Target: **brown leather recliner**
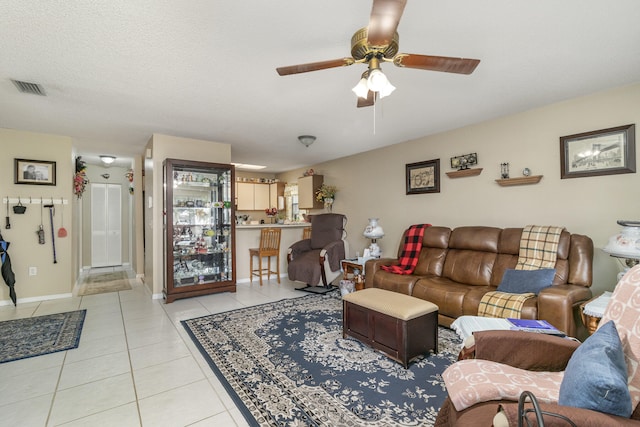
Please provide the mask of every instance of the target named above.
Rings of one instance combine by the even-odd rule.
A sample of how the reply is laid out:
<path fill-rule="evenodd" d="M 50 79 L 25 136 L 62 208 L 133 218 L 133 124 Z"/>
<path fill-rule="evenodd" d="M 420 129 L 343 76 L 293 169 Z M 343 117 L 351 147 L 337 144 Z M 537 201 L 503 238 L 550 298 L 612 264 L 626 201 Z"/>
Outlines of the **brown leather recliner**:
<path fill-rule="evenodd" d="M 419 261 L 412 275 L 400 275 L 382 270 L 380 266 L 398 264 L 397 258 L 385 258 L 367 261 L 365 287 L 376 287 L 403 293 L 429 301 L 439 306 L 438 321 L 440 325 L 449 327 L 456 318 L 465 315 L 477 315 L 480 302 L 484 293 L 497 290 L 506 269 L 514 269 L 518 259 L 522 228 L 502 228 L 482 226 L 465 226 L 452 229 L 440 226 L 432 226 L 425 229 Z M 569 233 L 565 229 L 561 234 L 557 252 L 556 271 L 552 286 L 541 291 L 538 296 L 527 301 L 523 308 L 521 317 L 528 319 L 544 319 L 569 335 L 581 337 L 586 334 L 578 313 L 578 304 L 591 298 L 593 251 L 593 241 L 587 236 Z M 403 237 L 398 250 L 398 257 L 402 250 Z"/>

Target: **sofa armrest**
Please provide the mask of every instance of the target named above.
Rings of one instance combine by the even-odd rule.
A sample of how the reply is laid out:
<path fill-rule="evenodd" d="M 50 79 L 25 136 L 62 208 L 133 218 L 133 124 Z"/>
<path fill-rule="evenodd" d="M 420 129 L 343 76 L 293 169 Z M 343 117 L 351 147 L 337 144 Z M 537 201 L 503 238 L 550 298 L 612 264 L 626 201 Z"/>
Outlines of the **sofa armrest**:
<path fill-rule="evenodd" d="M 560 330 L 571 336 L 576 336 L 577 330 L 574 318 L 573 311 L 574 307 L 580 303 L 589 300 L 592 296 L 591 290 L 587 287 L 579 285 L 556 285 L 545 288 L 538 294 L 538 319 L 544 319 Z"/>
<path fill-rule="evenodd" d="M 393 265 L 398 265 L 400 260 L 393 258 L 379 258 L 377 259 L 370 259 L 366 261 L 365 266 L 365 288 L 369 288 L 373 287 L 373 280 L 375 273 L 379 270 L 382 265 L 388 266 Z"/>
<path fill-rule="evenodd" d="M 598 427 L 613 426 L 617 427 L 626 426 L 640 426 L 640 421 L 636 419 L 631 419 L 586 409 L 559 405 L 552 403 L 539 403 L 540 410 L 551 413 L 562 415 L 568 418 L 578 426 L 583 427 Z M 501 404 L 501 409 L 506 417 L 510 426 L 518 426 L 518 407 L 517 403 L 510 404 Z M 545 427 L 567 427 L 568 423 L 557 417 L 548 416 L 543 416 Z M 535 417 L 531 414 L 529 419 L 533 421 Z M 528 403 L 525 407 L 529 408 L 532 406 Z"/>
<path fill-rule="evenodd" d="M 574 340 L 546 334 L 520 331 L 505 330 L 478 331 L 473 334 L 475 341 L 475 358 L 493 361 L 519 368 L 534 371 L 548 371 L 555 372 L 564 370 L 571 356 L 580 343 Z"/>

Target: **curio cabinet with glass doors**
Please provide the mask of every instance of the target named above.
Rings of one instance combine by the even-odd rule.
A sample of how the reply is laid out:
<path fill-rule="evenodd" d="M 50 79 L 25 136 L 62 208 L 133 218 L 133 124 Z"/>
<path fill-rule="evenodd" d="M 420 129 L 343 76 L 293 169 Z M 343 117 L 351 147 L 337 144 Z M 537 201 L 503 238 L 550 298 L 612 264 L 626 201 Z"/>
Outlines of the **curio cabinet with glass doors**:
<path fill-rule="evenodd" d="M 167 304 L 177 299 L 227 291 L 236 292 L 235 252 L 234 189 L 234 165 L 172 159 L 166 159 L 164 163 L 164 219 L 165 241 L 164 246 L 166 269 L 163 292 Z"/>

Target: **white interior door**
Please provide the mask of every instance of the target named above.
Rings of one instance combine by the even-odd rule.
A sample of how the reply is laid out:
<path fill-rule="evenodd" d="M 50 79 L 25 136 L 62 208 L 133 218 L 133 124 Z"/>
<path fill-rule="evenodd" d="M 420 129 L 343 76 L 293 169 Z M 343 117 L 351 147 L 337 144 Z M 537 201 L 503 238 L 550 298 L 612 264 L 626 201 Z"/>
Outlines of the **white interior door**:
<path fill-rule="evenodd" d="M 91 229 L 92 237 L 91 241 L 92 253 L 92 267 L 100 267 L 120 265 L 122 264 L 121 218 L 122 214 L 121 209 L 121 185 L 115 184 L 91 183 Z"/>

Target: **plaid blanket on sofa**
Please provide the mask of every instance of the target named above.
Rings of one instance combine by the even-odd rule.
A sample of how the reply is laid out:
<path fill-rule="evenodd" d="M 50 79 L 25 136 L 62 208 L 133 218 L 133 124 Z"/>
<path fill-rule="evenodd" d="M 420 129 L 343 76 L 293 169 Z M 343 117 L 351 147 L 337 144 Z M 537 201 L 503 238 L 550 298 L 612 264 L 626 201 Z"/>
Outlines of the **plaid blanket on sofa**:
<path fill-rule="evenodd" d="M 410 226 L 406 233 L 402 250 L 398 265 L 388 266 L 381 266 L 380 268 L 386 271 L 396 274 L 408 275 L 413 273 L 418 262 L 425 230 L 428 227 L 432 224 L 418 224 Z"/>
<path fill-rule="evenodd" d="M 492 291 L 484 294 L 478 308 L 478 316 L 486 317 L 507 318 L 520 318 L 522 308 L 526 300 L 535 297 L 534 293 L 515 294 L 496 291 Z"/>
<path fill-rule="evenodd" d="M 564 227 L 548 226 L 540 226 L 528 225 L 523 230 L 520 241 L 519 258 L 515 269 L 520 270 L 534 270 L 546 268 L 555 268 L 559 240 Z"/>

